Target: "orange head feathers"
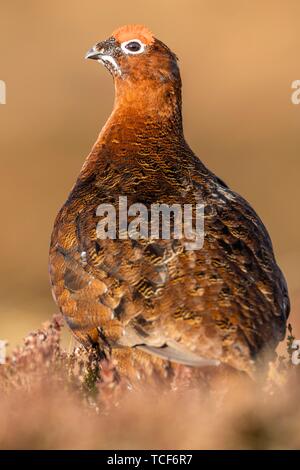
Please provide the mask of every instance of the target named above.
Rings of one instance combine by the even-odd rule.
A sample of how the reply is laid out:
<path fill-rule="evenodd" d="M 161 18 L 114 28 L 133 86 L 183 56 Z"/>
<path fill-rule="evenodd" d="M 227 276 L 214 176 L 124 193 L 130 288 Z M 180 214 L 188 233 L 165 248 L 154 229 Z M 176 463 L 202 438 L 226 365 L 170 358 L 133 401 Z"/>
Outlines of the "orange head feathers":
<path fill-rule="evenodd" d="M 88 51 L 86 58 L 97 60 L 107 68 L 116 79 L 121 78 L 122 82 L 127 81 L 141 82 L 143 80 L 150 81 L 155 79 L 156 85 L 169 81 L 180 82 L 179 70 L 177 64 L 177 59 L 174 53 L 162 42 L 155 38 L 150 30 L 142 25 L 126 25 L 115 30 L 109 38 L 103 41 L 98 43 Z"/>
<path fill-rule="evenodd" d="M 126 42 L 126 41 L 134 39 L 138 39 L 145 44 L 149 45 L 153 44 L 155 39 L 152 33 L 148 28 L 143 25 L 138 25 L 135 24 L 131 25 L 126 25 L 119 28 L 115 30 L 111 35 L 120 43 Z"/>
<path fill-rule="evenodd" d="M 94 59 L 105 66 L 115 78 L 116 97 L 115 104 L 118 108 L 123 107 L 128 114 L 128 107 L 138 115 L 153 115 L 157 120 L 157 115 L 169 119 L 172 115 L 177 127 L 181 127 L 181 79 L 176 56 L 165 44 L 153 36 L 150 30 L 141 25 L 126 25 L 114 31 L 108 39 L 98 43 L 88 51 L 86 58 Z"/>

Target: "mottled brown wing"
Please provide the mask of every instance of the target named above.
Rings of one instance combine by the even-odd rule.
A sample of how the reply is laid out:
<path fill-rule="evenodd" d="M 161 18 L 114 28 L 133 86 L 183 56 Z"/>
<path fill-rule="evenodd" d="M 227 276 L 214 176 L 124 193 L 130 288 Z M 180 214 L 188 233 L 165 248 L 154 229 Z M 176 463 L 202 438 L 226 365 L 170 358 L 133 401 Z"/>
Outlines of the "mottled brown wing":
<path fill-rule="evenodd" d="M 205 237 L 204 247 L 197 251 L 186 251 L 183 246 L 184 240 L 97 240 L 96 233 L 97 218 L 95 201 L 89 200 L 89 209 L 78 213 L 76 220 L 76 228 L 70 238 L 71 226 L 68 232 L 69 245 L 65 239 L 65 228 L 60 236 L 53 237 L 56 241 L 51 251 L 53 262 L 56 266 L 61 262 L 62 268 L 53 283 L 55 294 L 71 328 L 80 339 L 86 341 L 97 341 L 98 334 L 103 344 L 110 347 L 123 346 L 138 346 L 167 358 L 195 365 L 195 361 L 220 360 L 242 369 L 267 343 L 272 347 L 283 337 L 288 304 L 285 282 L 275 262 L 270 240 L 261 222 L 245 201 L 216 180 L 216 191 L 206 200 Z"/>

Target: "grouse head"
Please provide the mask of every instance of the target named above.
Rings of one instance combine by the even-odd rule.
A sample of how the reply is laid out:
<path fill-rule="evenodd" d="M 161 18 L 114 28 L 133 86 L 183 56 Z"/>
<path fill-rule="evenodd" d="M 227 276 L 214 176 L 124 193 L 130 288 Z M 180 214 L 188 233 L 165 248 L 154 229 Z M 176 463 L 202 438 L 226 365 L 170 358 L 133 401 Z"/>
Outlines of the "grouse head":
<path fill-rule="evenodd" d="M 116 98 L 133 106 L 137 106 L 149 112 L 151 107 L 167 112 L 166 105 L 168 105 L 170 114 L 174 111 L 181 114 L 181 79 L 176 55 L 162 42 L 154 37 L 150 30 L 142 25 L 127 25 L 118 29 L 107 39 L 94 45 L 86 54 L 85 58 L 96 60 L 107 68 L 114 78 L 116 91 Z"/>

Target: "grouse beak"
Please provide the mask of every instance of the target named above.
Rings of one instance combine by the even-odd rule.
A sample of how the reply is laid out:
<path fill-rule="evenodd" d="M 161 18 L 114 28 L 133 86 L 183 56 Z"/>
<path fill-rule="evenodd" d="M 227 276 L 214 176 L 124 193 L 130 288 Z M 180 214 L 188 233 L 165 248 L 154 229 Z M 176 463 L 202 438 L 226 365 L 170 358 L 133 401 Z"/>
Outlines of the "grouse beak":
<path fill-rule="evenodd" d="M 121 75 L 121 70 L 115 56 L 116 42 L 114 38 L 109 38 L 108 40 L 98 43 L 95 45 L 86 53 L 85 58 L 88 59 L 92 59 L 97 61 L 105 66 L 109 71 L 113 75 Z"/>
<path fill-rule="evenodd" d="M 100 51 L 98 49 L 97 51 L 94 45 L 87 53 L 86 52 L 85 59 L 101 60 L 101 55 L 102 55 Z"/>

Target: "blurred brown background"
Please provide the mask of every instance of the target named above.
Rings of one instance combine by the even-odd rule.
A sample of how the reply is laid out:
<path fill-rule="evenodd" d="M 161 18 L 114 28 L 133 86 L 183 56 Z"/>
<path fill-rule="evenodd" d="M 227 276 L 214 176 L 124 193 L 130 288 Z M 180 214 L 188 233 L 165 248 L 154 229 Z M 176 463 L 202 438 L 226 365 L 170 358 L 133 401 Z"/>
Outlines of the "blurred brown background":
<path fill-rule="evenodd" d="M 96 42 L 109 36 L 116 27 L 128 23 L 144 23 L 179 55 L 183 82 L 185 132 L 190 145 L 206 164 L 252 204 L 264 221 L 271 235 L 278 261 L 287 278 L 293 305 L 292 321 L 296 335 L 300 339 L 300 283 L 298 272 L 300 257 L 299 221 L 300 107 L 291 103 L 291 82 L 300 78 L 300 4 L 298 0 L 277 1 L 243 0 L 163 0 L 142 1 L 54 0 L 50 2 L 35 0 L 2 0 L 0 22 L 0 78 L 7 84 L 7 105 L 0 105 L 1 198 L 0 339 L 7 339 L 13 346 L 30 330 L 37 327 L 57 310 L 49 290 L 47 264 L 49 238 L 54 218 L 67 195 L 91 146 L 109 114 L 113 104 L 113 84 L 108 72 L 97 64 L 83 60 L 84 53 Z"/>

